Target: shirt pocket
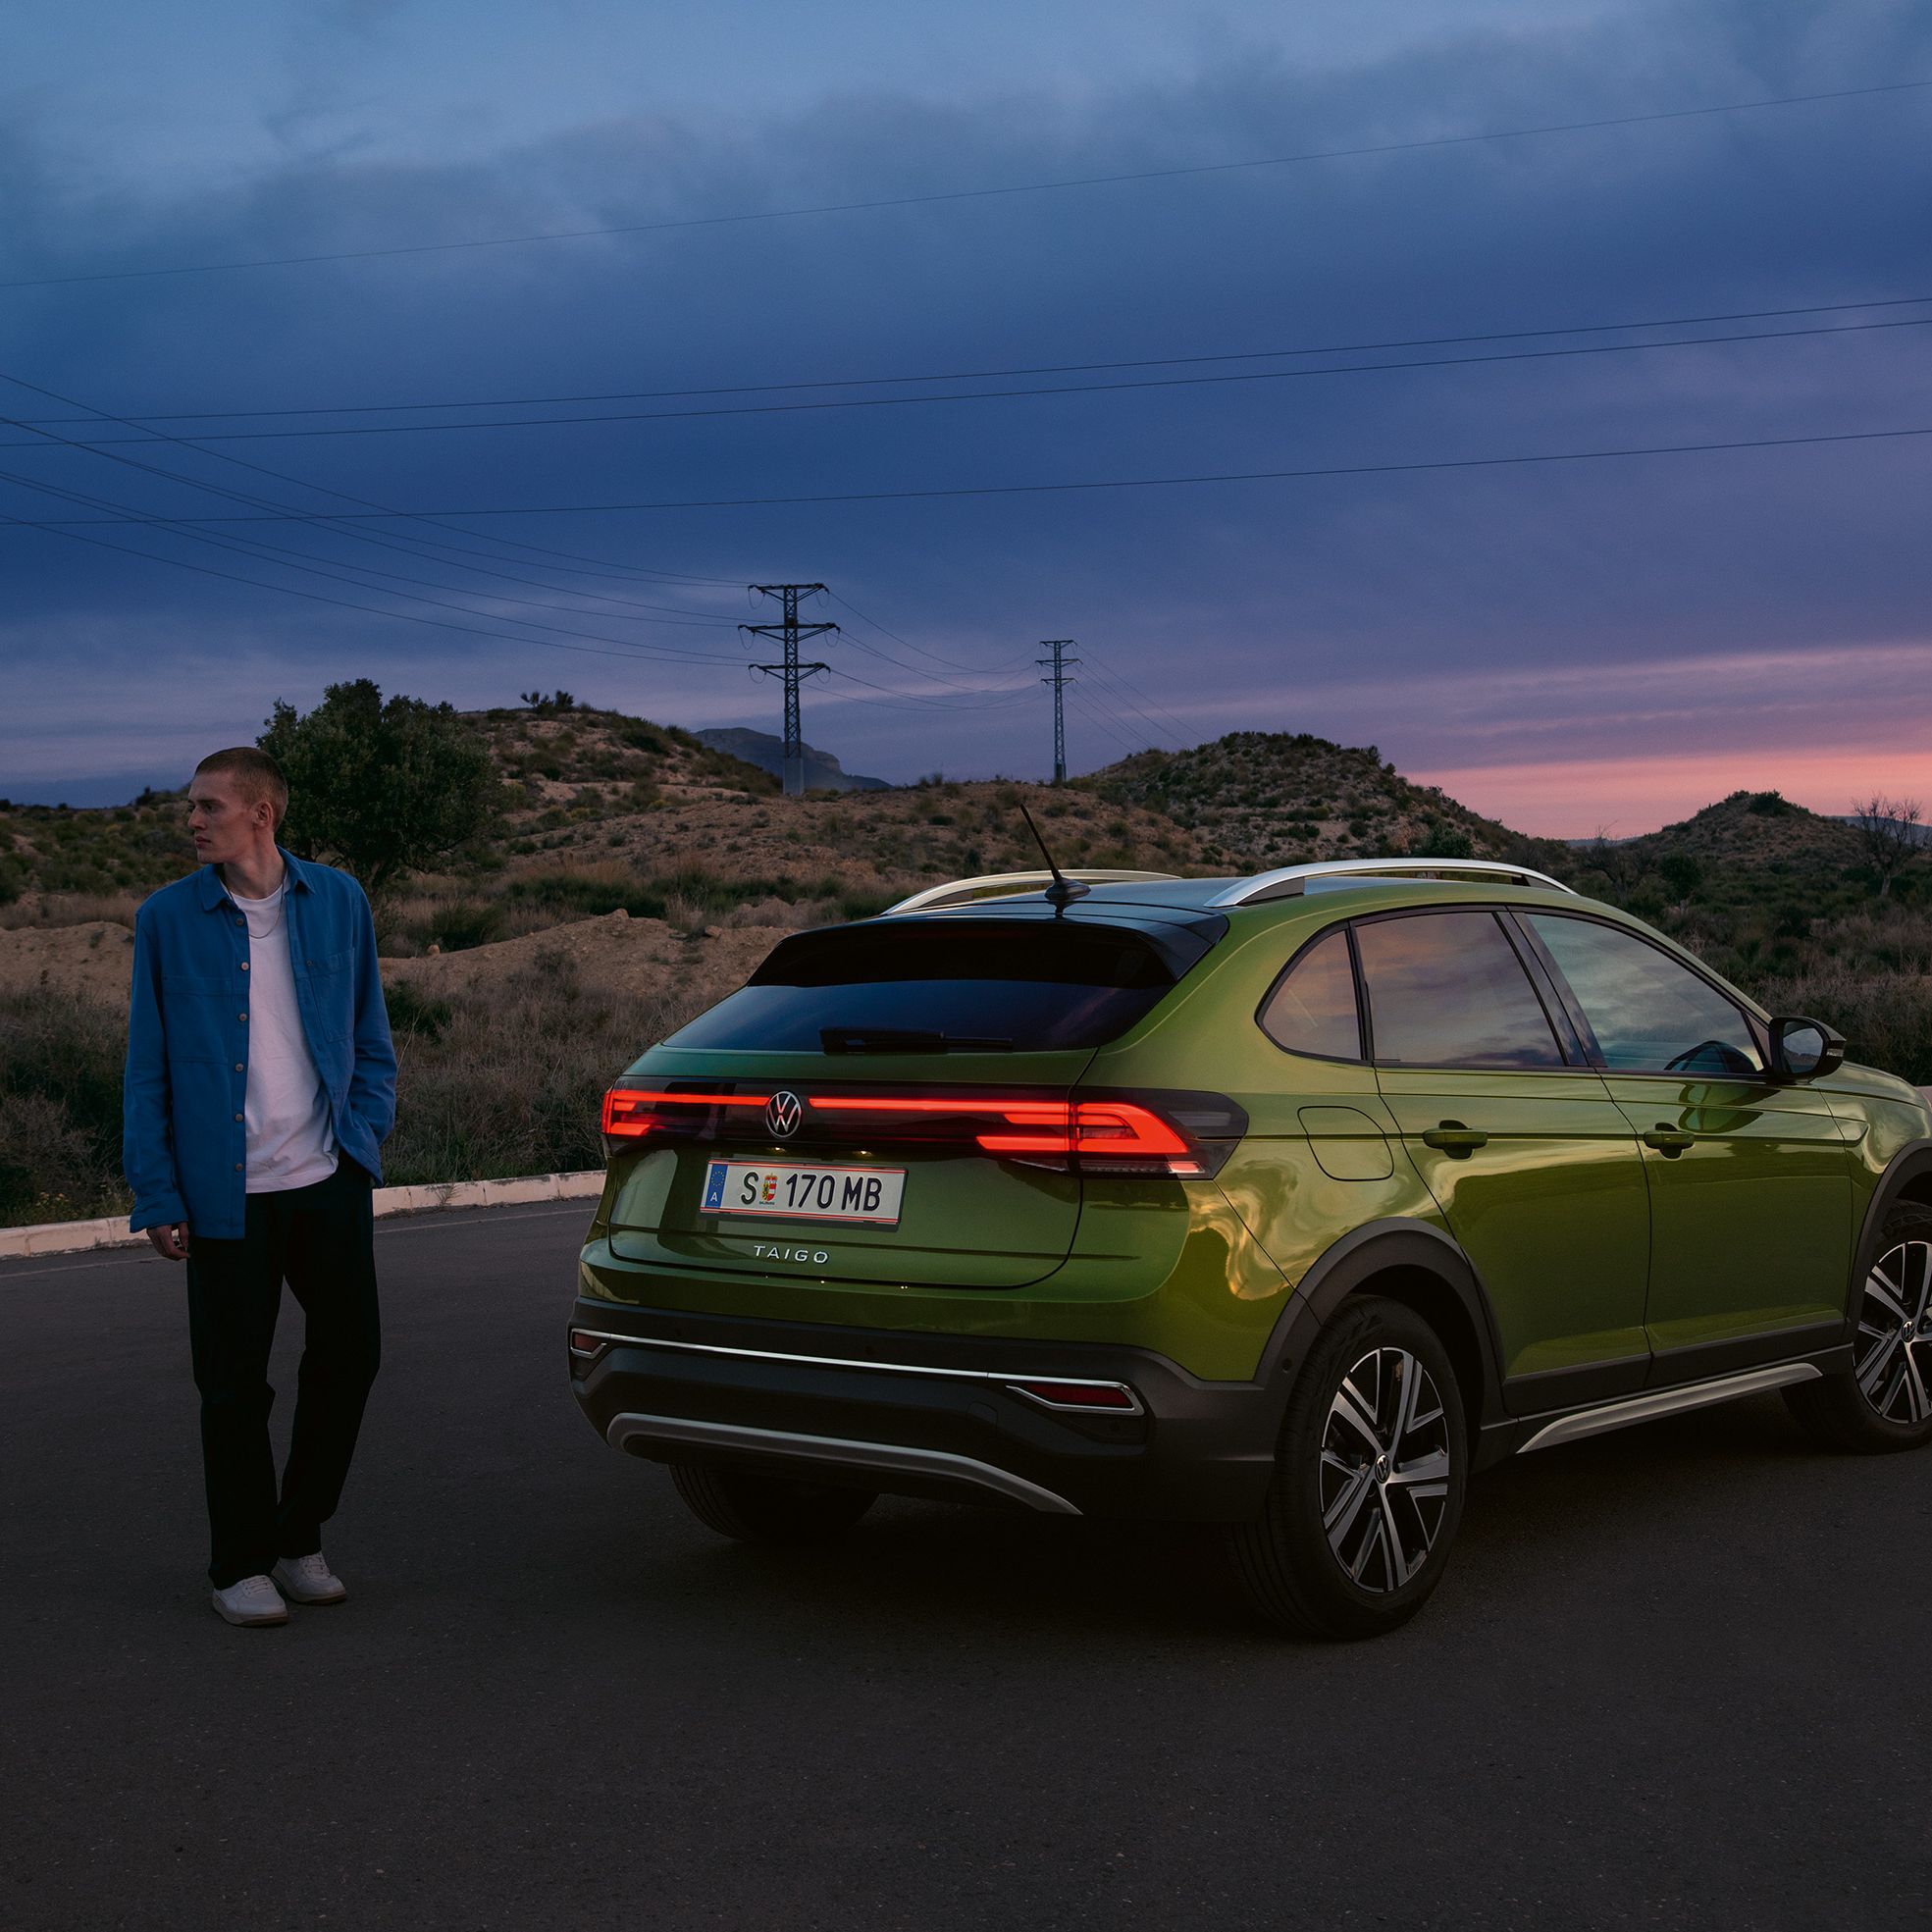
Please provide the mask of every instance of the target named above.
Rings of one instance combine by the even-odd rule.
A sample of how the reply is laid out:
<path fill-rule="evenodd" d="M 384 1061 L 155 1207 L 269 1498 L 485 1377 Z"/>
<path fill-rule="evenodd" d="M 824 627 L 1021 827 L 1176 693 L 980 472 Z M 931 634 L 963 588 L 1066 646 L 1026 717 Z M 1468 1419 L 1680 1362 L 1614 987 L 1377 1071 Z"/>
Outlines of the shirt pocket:
<path fill-rule="evenodd" d="M 238 1030 L 235 1017 L 245 1008 L 245 989 L 219 975 L 167 969 L 162 976 L 162 1014 L 168 1063 L 175 1065 L 231 1061 L 241 1042 L 231 1033 Z"/>
<path fill-rule="evenodd" d="M 320 1036 L 336 1041 L 345 1041 L 353 1032 L 354 977 L 355 952 L 352 947 L 330 953 L 304 957 L 303 966 L 312 1001 L 312 1009 Z"/>

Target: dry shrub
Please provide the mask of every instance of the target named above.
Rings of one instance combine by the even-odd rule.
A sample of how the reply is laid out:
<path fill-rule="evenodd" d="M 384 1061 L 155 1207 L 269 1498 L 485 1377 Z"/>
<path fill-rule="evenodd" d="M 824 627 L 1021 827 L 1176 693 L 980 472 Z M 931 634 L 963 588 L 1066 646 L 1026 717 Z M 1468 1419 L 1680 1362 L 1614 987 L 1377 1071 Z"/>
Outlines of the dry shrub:
<path fill-rule="evenodd" d="M 121 1092 L 126 1031 L 124 1015 L 104 1004 L 30 991 L 0 996 L 0 1226 L 95 1217 L 127 1204 L 120 1178 Z"/>
<path fill-rule="evenodd" d="M 1767 979 L 1754 989 L 1758 998 L 1776 1014 L 1796 1014 L 1823 1019 L 1845 1034 L 1851 1059 L 1897 1074 L 1915 1085 L 1932 1085 L 1932 979 L 1921 974 L 1876 973 L 1835 965 L 1785 977 Z"/>
<path fill-rule="evenodd" d="M 533 962 L 489 992 L 452 993 L 439 1027 L 398 1027 L 398 1123 L 384 1154 L 386 1180 L 400 1184 L 585 1170 L 602 1165 L 598 1117 L 603 1091 L 645 1049 L 697 1012 L 701 997 L 671 992 L 645 1002 L 585 985 L 568 955 L 541 951 Z"/>
<path fill-rule="evenodd" d="M 148 894 L 134 890 L 110 893 L 48 893 L 25 895 L 15 903 L 0 909 L 0 929 L 66 927 L 104 919 L 132 929 L 137 909 Z"/>

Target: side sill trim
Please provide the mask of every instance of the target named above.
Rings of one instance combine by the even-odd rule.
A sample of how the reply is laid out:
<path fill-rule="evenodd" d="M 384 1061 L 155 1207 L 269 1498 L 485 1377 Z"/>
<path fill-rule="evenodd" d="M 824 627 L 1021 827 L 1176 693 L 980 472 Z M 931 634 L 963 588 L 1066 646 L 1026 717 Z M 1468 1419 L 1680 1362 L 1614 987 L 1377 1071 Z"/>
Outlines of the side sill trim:
<path fill-rule="evenodd" d="M 738 1450 L 809 1462 L 956 1480 L 1007 1496 L 1042 1513 L 1079 1516 L 1080 1510 L 1065 1497 L 996 1466 L 954 1453 L 912 1446 L 799 1434 L 748 1426 L 637 1413 L 621 1413 L 613 1417 L 604 1434 L 611 1446 L 627 1451 L 634 1440 Z"/>
<path fill-rule="evenodd" d="M 1821 1378 L 1822 1372 L 1814 1363 L 1797 1361 L 1671 1388 L 1658 1389 L 1582 1410 L 1547 1424 L 1528 1437 L 1517 1452 L 1524 1453 L 1789 1384 Z"/>

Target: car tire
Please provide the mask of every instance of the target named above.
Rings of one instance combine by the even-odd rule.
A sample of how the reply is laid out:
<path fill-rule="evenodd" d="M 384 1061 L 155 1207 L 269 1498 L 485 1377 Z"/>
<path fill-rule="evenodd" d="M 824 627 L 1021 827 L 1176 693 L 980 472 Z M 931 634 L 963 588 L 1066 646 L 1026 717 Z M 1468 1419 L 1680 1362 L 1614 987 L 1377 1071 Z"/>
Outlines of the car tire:
<path fill-rule="evenodd" d="M 1793 1385 L 1783 1391 L 1789 1410 L 1813 1437 L 1830 1447 L 1858 1453 L 1889 1453 L 1917 1448 L 1932 1440 L 1932 1207 L 1909 1201 L 1896 1204 L 1885 1217 L 1873 1266 L 1857 1289 L 1853 1367 L 1848 1372 Z"/>
<path fill-rule="evenodd" d="M 804 1547 L 830 1540 L 852 1528 L 876 1499 L 876 1491 L 718 1468 L 695 1463 L 673 1463 L 670 1472 L 679 1496 L 702 1523 L 722 1536 L 747 1542 L 776 1546 Z"/>
<path fill-rule="evenodd" d="M 1294 1384 L 1279 1438 L 1275 1474 L 1261 1512 L 1229 1535 L 1234 1562 L 1253 1603 L 1270 1622 L 1294 1635 L 1352 1641 L 1384 1634 L 1412 1618 L 1439 1583 L 1460 1518 L 1468 1469 L 1467 1435 L 1460 1391 L 1445 1349 L 1433 1328 L 1409 1307 L 1377 1296 L 1349 1300 L 1324 1329 Z"/>

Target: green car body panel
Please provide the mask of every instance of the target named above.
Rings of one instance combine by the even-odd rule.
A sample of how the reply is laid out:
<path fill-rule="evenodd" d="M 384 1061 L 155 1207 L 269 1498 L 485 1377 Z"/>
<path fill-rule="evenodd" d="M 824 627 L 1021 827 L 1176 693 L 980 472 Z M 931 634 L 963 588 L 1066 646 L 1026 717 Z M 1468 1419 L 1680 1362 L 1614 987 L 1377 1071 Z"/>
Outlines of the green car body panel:
<path fill-rule="evenodd" d="M 1770 1016 L 1673 943 L 1624 913 L 1547 887 L 1380 878 L 1225 909 L 1226 931 L 1134 1024 L 1099 1048 L 1046 1052 L 784 1054 L 663 1045 L 642 1055 L 625 1083 L 754 1081 L 809 1090 L 830 1081 L 1038 1092 L 1189 1092 L 1224 1096 L 1246 1114 L 1246 1130 L 1212 1176 L 1136 1178 L 1052 1172 L 942 1147 L 892 1147 L 884 1159 L 908 1175 L 903 1219 L 892 1230 L 833 1229 L 786 1221 L 734 1224 L 697 1210 L 705 1143 L 615 1150 L 580 1263 L 578 1320 L 632 1310 L 903 1337 L 908 1362 L 927 1337 L 1039 1345 L 1146 1351 L 1205 1384 L 1247 1386 L 1293 1360 L 1282 1339 L 1350 1242 L 1406 1228 L 1466 1265 L 1482 1307 L 1471 1317 L 1492 1386 L 1471 1393 L 1470 1415 L 1495 1425 L 1710 1372 L 1742 1347 L 1765 1361 L 1843 1342 L 1858 1244 L 1887 1175 L 1932 1141 L 1932 1115 L 1914 1088 L 1850 1063 L 1816 1081 L 1561 1066 L 1430 1069 L 1288 1052 L 1263 1032 L 1257 1018 L 1287 966 L 1325 932 L 1380 915 L 1448 909 L 1573 914 L 1621 929 L 1687 966 L 1764 1028 Z M 1095 891 L 1079 912 L 1102 918 L 1125 887 Z"/>

